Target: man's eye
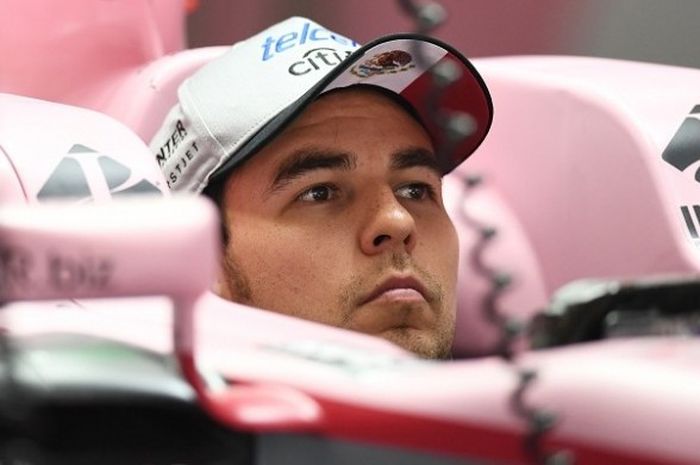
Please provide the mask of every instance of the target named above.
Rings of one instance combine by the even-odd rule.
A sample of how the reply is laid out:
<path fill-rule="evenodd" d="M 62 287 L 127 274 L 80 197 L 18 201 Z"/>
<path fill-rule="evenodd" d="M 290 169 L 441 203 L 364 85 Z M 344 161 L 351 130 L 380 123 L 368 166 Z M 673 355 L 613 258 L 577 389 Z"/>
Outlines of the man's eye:
<path fill-rule="evenodd" d="M 298 196 L 298 200 L 306 202 L 323 202 L 328 201 L 334 198 L 337 194 L 337 188 L 327 185 L 318 185 L 310 188 L 303 192 Z"/>
<path fill-rule="evenodd" d="M 405 198 L 415 200 L 423 200 L 434 197 L 434 189 L 430 185 L 422 183 L 413 183 L 400 187 L 397 191 L 397 196 Z"/>

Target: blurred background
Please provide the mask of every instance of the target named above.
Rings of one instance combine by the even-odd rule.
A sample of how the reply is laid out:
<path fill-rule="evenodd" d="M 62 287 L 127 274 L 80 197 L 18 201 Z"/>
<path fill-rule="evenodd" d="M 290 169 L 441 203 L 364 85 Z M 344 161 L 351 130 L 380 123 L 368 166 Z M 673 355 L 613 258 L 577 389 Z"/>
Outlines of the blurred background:
<path fill-rule="evenodd" d="M 363 43 L 381 35 L 412 30 L 413 24 L 395 0 L 256 0 L 0 0 L 0 91 L 88 107 L 109 113 L 125 83 L 135 80 L 144 68 L 183 49 L 227 45 L 248 37 L 292 15 L 306 16 L 332 30 Z M 700 0 L 439 0 L 448 12 L 448 21 L 433 34 L 453 45 L 469 57 L 539 54 L 596 56 L 700 68 L 700 56 L 696 44 L 700 14 Z"/>
<path fill-rule="evenodd" d="M 700 67 L 700 55 L 697 44 L 700 37 L 700 0 L 440 0 L 449 14 L 449 21 L 434 34 L 449 42 L 471 57 L 530 54 L 557 54 L 608 57 L 694 67 Z M 291 15 L 307 16 L 330 29 L 363 42 L 383 34 L 411 30 L 411 24 L 394 0 L 346 0 L 341 2 L 322 0 L 259 0 L 252 2 L 237 0 L 199 0 L 187 20 L 188 43 L 192 47 L 233 43 Z"/>

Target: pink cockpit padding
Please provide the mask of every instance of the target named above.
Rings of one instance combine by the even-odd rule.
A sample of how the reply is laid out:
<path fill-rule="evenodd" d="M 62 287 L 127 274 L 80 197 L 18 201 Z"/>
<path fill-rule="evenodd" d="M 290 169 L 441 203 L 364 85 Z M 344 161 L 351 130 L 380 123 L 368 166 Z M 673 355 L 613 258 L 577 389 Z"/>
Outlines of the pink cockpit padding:
<path fill-rule="evenodd" d="M 135 193 L 169 194 L 161 172 L 146 145 L 129 129 L 117 121 L 101 113 L 77 107 L 7 94 L 0 94 L 0 163 L 1 177 L 9 179 L 0 190 L 1 201 L 23 199 L 30 203 L 66 198 L 85 203 L 98 202 Z"/>
<path fill-rule="evenodd" d="M 186 45 L 185 30 L 185 0 L 132 0 L 125 2 L 82 0 L 67 0 L 59 2 L 29 2 L 21 0 L 5 0 L 3 4 L 3 13 L 0 17 L 0 61 L 3 65 L 3 71 L 0 75 L 0 92 L 23 95 L 100 110 L 103 102 L 121 82 L 121 77 L 160 57 L 183 49 Z"/>
<path fill-rule="evenodd" d="M 697 163 L 682 169 L 664 160 L 664 153 L 686 119 L 696 117 L 690 113 L 700 102 L 700 70 L 617 60 L 576 57 L 533 57 L 478 58 L 475 63 L 493 94 L 495 115 L 492 129 L 483 146 L 457 172 L 483 174 L 486 185 L 495 190 L 520 225 L 536 259 L 546 296 L 571 280 L 590 277 L 631 277 L 643 275 L 699 271 L 700 183 L 693 178 L 700 163 L 700 153 L 695 149 Z M 507 270 L 510 264 L 504 260 L 499 266 Z"/>

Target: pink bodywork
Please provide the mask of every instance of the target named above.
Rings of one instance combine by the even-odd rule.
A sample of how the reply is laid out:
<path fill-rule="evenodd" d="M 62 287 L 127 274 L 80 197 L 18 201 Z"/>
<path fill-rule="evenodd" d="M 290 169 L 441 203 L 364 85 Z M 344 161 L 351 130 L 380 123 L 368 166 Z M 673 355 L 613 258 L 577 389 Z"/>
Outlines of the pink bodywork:
<path fill-rule="evenodd" d="M 230 426 L 255 431 L 298 431 L 413 448 L 497 463 L 525 463 L 521 445 L 525 426 L 509 404 L 518 382 L 514 369 L 495 356 L 439 363 L 421 361 L 382 340 L 223 301 L 208 291 L 216 269 L 218 242 L 215 210 L 202 199 L 142 197 L 110 202 L 113 193 L 94 164 L 82 163 L 94 197 L 88 200 L 37 204 L 37 194 L 58 165 L 76 145 L 113 158 L 132 170 L 125 186 L 145 179 L 167 196 L 160 172 L 145 144 L 175 100 L 177 86 L 190 73 L 225 50 L 221 47 L 182 51 L 182 10 L 163 6 L 171 0 L 145 2 L 99 2 L 105 10 L 88 10 L 97 20 L 89 27 L 69 19 L 85 12 L 86 2 L 62 1 L 63 9 L 33 11 L 34 20 L 53 26 L 38 35 L 27 34 L 5 15 L 0 16 L 0 29 L 25 38 L 39 53 L 49 42 L 76 51 L 42 60 L 0 42 L 0 57 L 11 73 L 0 76 L 0 92 L 37 96 L 40 100 L 0 94 L 0 234 L 3 246 L 32 256 L 33 272 L 3 285 L 2 328 L 15 336 L 58 332 L 95 335 L 186 358 L 195 355 L 198 365 L 245 384 L 224 393 L 202 386 L 199 393 L 205 406 Z M 661 159 L 662 153 L 700 97 L 698 70 L 620 61 L 573 57 L 511 57 L 473 60 L 493 93 L 495 117 L 491 135 L 471 159 L 445 179 L 445 201 L 462 241 L 456 354 L 491 354 L 499 333 L 483 317 L 481 304 L 491 285 L 471 266 L 470 253 L 478 237 L 467 217 L 497 228 L 497 237 L 483 254 L 489 266 L 511 273 L 515 282 L 497 303 L 502 312 L 525 320 L 546 305 L 551 294 L 562 285 L 579 278 L 699 272 L 698 250 L 680 210 L 698 204 L 695 164 L 682 172 Z M 581 464 L 700 464 L 697 433 L 700 429 L 700 342 L 696 339 L 647 338 L 605 341 L 519 355 L 515 365 L 535 369 L 539 377 L 527 393 L 527 403 L 556 412 L 560 420 L 544 441 L 548 449 L 568 448 Z M 95 46 L 117 34 L 127 40 L 113 43 L 109 59 L 95 59 Z M 58 258 L 67 265 L 65 279 L 57 285 L 47 267 Z M 484 176 L 482 185 L 468 190 L 464 181 L 472 172 Z M 48 78 L 68 66 L 74 71 L 73 79 Z M 185 338 L 173 339 L 173 324 L 184 330 Z M 92 109 L 48 103 L 49 99 Z M 25 2 L 9 0 L 18 10 Z"/>

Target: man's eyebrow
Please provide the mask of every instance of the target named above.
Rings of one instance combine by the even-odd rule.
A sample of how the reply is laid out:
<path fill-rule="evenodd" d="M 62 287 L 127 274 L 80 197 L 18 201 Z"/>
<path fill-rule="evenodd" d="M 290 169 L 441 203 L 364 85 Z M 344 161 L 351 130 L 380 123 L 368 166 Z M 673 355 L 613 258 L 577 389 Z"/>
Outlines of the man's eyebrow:
<path fill-rule="evenodd" d="M 267 190 L 267 193 L 270 194 L 280 189 L 293 180 L 311 171 L 322 169 L 330 169 L 348 171 L 356 168 L 356 156 L 349 153 L 339 151 L 312 149 L 303 149 L 295 152 L 286 159 L 278 168 L 274 179 Z"/>
<path fill-rule="evenodd" d="M 435 154 L 430 150 L 420 147 L 412 147 L 400 150 L 392 155 L 391 169 L 406 169 L 414 167 L 425 167 L 435 172 L 438 177 L 442 177 L 443 173 L 440 167 Z"/>

